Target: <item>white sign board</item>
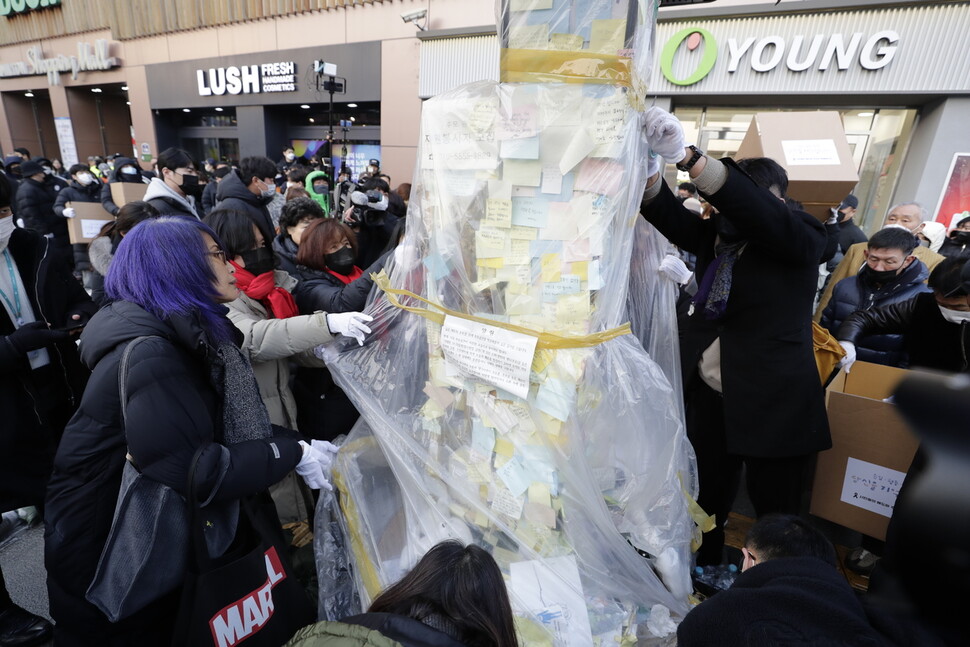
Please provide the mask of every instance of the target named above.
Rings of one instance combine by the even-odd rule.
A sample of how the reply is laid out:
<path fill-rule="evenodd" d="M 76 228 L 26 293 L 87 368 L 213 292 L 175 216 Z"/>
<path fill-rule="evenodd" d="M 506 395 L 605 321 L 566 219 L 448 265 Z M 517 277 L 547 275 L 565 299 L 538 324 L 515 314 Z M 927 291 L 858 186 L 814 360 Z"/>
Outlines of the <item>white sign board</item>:
<path fill-rule="evenodd" d="M 55 117 L 55 128 L 59 144 L 60 156 L 61 161 L 64 168 L 69 168 L 73 165 L 79 163 L 71 118 L 69 117 Z"/>
<path fill-rule="evenodd" d="M 841 501 L 887 517 L 891 517 L 898 493 L 906 474 L 897 470 L 849 457 L 845 474 L 841 496 Z"/>
<path fill-rule="evenodd" d="M 783 140 L 781 144 L 786 158 L 786 167 L 799 165 L 806 166 L 831 165 L 840 165 L 840 160 L 834 140 L 830 139 L 819 139 L 817 140 Z"/>

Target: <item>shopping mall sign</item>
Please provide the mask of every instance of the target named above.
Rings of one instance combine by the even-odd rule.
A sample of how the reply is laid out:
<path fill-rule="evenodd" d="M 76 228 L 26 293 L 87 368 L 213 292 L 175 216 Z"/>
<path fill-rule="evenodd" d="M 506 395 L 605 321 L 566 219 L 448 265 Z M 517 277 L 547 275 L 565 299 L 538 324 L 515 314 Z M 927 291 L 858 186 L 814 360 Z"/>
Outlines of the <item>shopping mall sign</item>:
<path fill-rule="evenodd" d="M 43 9 L 61 5 L 61 0 L 0 0 L 0 16 L 9 16 L 13 14 L 18 14 L 25 13 L 39 9 Z"/>
<path fill-rule="evenodd" d="M 296 66 L 293 61 L 202 69 L 195 70 L 199 96 L 212 96 L 267 93 L 276 92 L 293 92 L 297 90 L 296 79 Z"/>
<path fill-rule="evenodd" d="M 8 63 L 0 63 L 0 78 L 40 75 L 46 75 L 50 86 L 58 86 L 60 74 L 70 72 L 73 80 L 77 80 L 81 71 L 101 71 L 120 66 L 121 62 L 118 58 L 110 56 L 110 44 L 108 40 L 100 39 L 93 44 L 82 42 L 77 43 L 77 54 L 69 56 L 60 54 L 49 58 L 45 57 L 41 45 L 33 46 L 26 50 L 26 61 L 19 61 Z"/>
<path fill-rule="evenodd" d="M 663 75 L 671 83 L 680 86 L 692 85 L 707 77 L 714 68 L 719 58 L 727 57 L 727 72 L 732 75 L 745 66 L 758 73 L 768 73 L 782 66 L 795 73 L 813 69 L 824 72 L 831 69 L 847 70 L 855 64 L 866 70 L 874 71 L 886 67 L 894 59 L 900 37 L 895 30 L 883 30 L 867 35 L 861 32 L 849 34 L 816 34 L 809 39 L 802 35 L 796 35 L 789 41 L 780 36 L 728 38 L 722 48 L 711 31 L 690 27 L 677 32 L 666 42 L 661 53 L 660 64 Z M 691 73 L 680 76 L 674 71 L 675 58 L 689 55 L 703 45 L 699 61 Z"/>

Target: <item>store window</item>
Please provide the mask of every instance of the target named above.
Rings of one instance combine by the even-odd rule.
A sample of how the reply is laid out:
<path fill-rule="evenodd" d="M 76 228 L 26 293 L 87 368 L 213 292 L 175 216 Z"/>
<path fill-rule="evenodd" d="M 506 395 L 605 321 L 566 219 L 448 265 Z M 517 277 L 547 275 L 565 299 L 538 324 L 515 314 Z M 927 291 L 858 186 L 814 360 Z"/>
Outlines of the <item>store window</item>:
<path fill-rule="evenodd" d="M 880 228 L 897 182 L 916 116 L 916 109 L 835 109 L 841 114 L 847 138 L 860 178 L 854 192 L 859 200 L 860 208 L 856 218 L 857 224 L 870 234 Z M 683 125 L 688 142 L 697 142 L 700 147 L 714 157 L 729 157 L 736 153 L 756 112 L 777 112 L 771 110 L 744 108 L 695 108 L 685 107 L 674 110 Z M 668 182 L 677 182 L 675 167 L 667 166 Z"/>

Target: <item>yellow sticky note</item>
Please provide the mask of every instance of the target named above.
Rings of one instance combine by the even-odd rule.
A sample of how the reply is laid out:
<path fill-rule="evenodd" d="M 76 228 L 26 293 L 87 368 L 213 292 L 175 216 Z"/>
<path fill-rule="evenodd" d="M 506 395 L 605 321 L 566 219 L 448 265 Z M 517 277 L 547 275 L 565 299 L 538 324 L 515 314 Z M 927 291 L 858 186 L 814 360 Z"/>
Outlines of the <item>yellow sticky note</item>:
<path fill-rule="evenodd" d="M 626 27 L 626 20 L 622 19 L 592 20 L 589 51 L 601 53 L 614 54 L 619 50 L 624 48 Z"/>
<path fill-rule="evenodd" d="M 553 6 L 553 0 L 509 0 L 509 11 L 527 11 L 534 10 L 551 9 Z"/>
<path fill-rule="evenodd" d="M 435 419 L 444 416 L 445 412 L 433 399 L 429 399 L 422 408 L 420 412 L 423 417 L 430 419 Z"/>
<path fill-rule="evenodd" d="M 583 261 L 581 262 L 573 262 L 570 266 L 570 273 L 579 276 L 581 281 L 588 281 L 588 275 L 589 261 Z"/>
<path fill-rule="evenodd" d="M 562 263 L 560 253 L 551 253 L 549 254 L 542 254 L 541 259 L 541 278 L 543 282 L 554 283 L 561 281 L 561 271 Z"/>
<path fill-rule="evenodd" d="M 540 349 L 535 353 L 531 370 L 537 373 L 541 373 L 546 370 L 546 369 L 555 358 L 555 351 L 548 349 Z"/>
<path fill-rule="evenodd" d="M 507 182 L 513 185 L 529 187 L 539 187 L 541 184 L 542 163 L 538 160 L 515 160 L 507 159 L 503 161 L 503 181 Z"/>
<path fill-rule="evenodd" d="M 505 262 L 504 258 L 498 257 L 496 258 L 478 258 L 476 261 L 476 265 L 480 267 L 484 267 L 488 268 L 497 269 L 504 267 Z"/>
<path fill-rule="evenodd" d="M 509 265 L 527 265 L 531 262 L 530 241 L 526 240 L 513 239 L 511 242 L 510 251 L 506 260 Z"/>
<path fill-rule="evenodd" d="M 533 503 L 545 505 L 551 505 L 551 495 L 549 486 L 544 483 L 537 483 L 533 482 L 528 489 L 528 499 L 530 503 Z"/>
<path fill-rule="evenodd" d="M 476 248 L 476 256 L 479 258 L 495 258 L 507 256 L 510 252 L 510 248 L 509 239 L 506 232 L 499 229 L 494 229 L 483 227 L 476 234 L 475 238 Z"/>
<path fill-rule="evenodd" d="M 543 23 L 536 25 L 523 25 L 512 27 L 509 31 L 509 49 L 534 49 L 543 50 L 548 48 L 549 40 L 549 36 L 548 25 Z"/>
<path fill-rule="evenodd" d="M 511 227 L 512 203 L 510 199 L 488 199 L 486 205 L 486 214 L 481 225 L 496 229 L 508 229 Z"/>
<path fill-rule="evenodd" d="M 556 310 L 556 316 L 559 321 L 564 322 L 571 322 L 582 321 L 588 319 L 590 314 L 589 296 L 587 292 L 573 295 L 564 295 L 558 299 Z"/>
<path fill-rule="evenodd" d="M 510 229 L 510 237 L 514 240 L 536 240 L 538 235 L 538 231 L 535 227 L 519 226 L 512 226 Z"/>
<path fill-rule="evenodd" d="M 560 33 L 553 33 L 550 37 L 550 44 L 549 48 L 554 50 L 573 51 L 578 51 L 582 50 L 585 41 L 581 35 Z"/>
<path fill-rule="evenodd" d="M 510 440 L 499 435 L 495 440 L 494 452 L 498 456 L 509 458 L 514 455 L 514 446 Z"/>

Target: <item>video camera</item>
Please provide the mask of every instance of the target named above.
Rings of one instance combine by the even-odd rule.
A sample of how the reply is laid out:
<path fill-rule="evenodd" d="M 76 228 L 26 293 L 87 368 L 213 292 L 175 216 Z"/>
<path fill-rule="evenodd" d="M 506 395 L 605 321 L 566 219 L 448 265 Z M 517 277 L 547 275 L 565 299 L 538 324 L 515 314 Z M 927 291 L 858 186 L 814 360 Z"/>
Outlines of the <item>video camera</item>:
<path fill-rule="evenodd" d="M 379 189 L 370 189 L 365 192 L 359 191 L 352 192 L 350 197 L 353 209 L 347 221 L 351 226 L 362 225 L 370 227 L 379 225 L 384 221 L 387 205 L 387 197 Z"/>

